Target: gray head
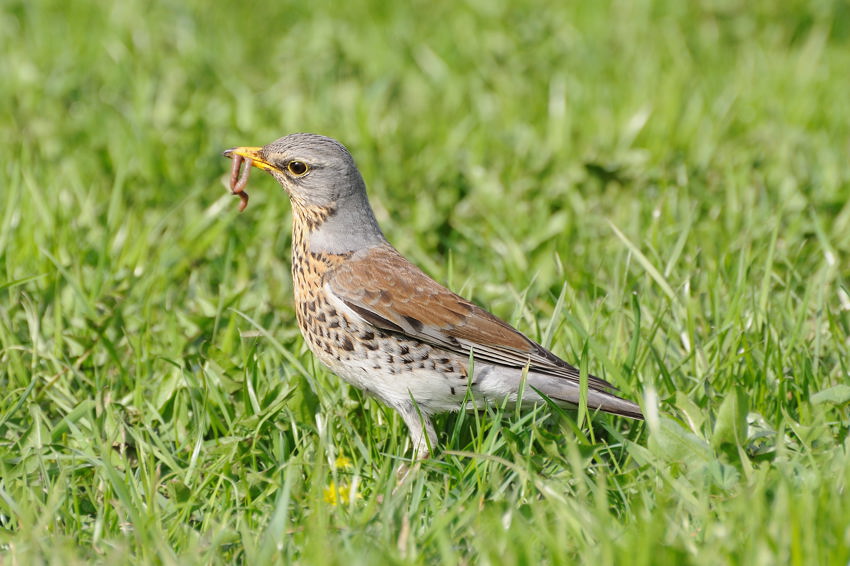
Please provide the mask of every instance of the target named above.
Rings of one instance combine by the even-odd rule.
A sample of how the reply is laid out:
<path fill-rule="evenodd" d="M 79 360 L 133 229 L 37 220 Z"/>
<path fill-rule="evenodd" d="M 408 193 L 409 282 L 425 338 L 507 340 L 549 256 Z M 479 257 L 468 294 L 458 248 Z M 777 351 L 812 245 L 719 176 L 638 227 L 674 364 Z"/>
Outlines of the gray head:
<path fill-rule="evenodd" d="M 323 212 L 323 222 L 310 226 L 310 249 L 335 253 L 363 248 L 385 241 L 367 199 L 364 181 L 352 157 L 346 148 L 334 139 L 310 133 L 298 133 L 283 137 L 262 147 L 241 147 L 228 150 L 225 155 L 237 154 L 252 160 L 252 165 L 269 172 L 285 190 L 292 201 L 297 223 L 299 214 L 319 211 Z"/>
<path fill-rule="evenodd" d="M 299 133 L 283 137 L 261 148 L 259 153 L 262 160 L 272 166 L 268 170 L 296 203 L 323 207 L 336 205 L 338 201 L 357 193 L 365 193 L 365 185 L 351 155 L 343 145 L 333 139 L 313 134 Z"/>

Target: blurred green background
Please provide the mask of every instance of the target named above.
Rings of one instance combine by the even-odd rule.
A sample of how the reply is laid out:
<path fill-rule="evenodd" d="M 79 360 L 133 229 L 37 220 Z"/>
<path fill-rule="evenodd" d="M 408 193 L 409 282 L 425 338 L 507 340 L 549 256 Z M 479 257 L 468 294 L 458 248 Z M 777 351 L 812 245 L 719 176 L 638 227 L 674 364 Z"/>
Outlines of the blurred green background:
<path fill-rule="evenodd" d="M 836 1 L 445 2 L 116 3 L 33 1 L 0 4 L 0 303 L 0 563 L 340 563 L 847 564 L 850 559 L 850 377 L 850 165 L 850 2 Z M 390 241 L 438 280 L 490 309 L 574 364 L 583 363 L 645 406 L 647 424 L 597 416 L 590 423 L 546 410 L 447 415 L 436 422 L 445 451 L 402 480 L 406 431 L 395 414 L 346 386 L 312 360 L 295 328 L 289 273 L 289 206 L 277 184 L 255 170 L 248 188 L 252 204 L 240 215 L 225 183 L 230 164 L 220 152 L 235 145 L 262 145 L 297 130 L 321 133 L 346 143 L 360 166 L 379 220 Z"/>

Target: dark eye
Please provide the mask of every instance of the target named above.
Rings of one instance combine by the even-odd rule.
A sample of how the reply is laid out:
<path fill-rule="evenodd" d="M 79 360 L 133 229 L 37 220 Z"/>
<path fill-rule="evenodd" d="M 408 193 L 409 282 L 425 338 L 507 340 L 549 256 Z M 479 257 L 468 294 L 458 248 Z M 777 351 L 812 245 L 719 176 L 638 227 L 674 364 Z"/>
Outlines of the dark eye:
<path fill-rule="evenodd" d="M 287 165 L 287 170 L 293 175 L 299 177 L 305 175 L 309 171 L 309 167 L 306 163 L 299 161 L 290 161 Z"/>

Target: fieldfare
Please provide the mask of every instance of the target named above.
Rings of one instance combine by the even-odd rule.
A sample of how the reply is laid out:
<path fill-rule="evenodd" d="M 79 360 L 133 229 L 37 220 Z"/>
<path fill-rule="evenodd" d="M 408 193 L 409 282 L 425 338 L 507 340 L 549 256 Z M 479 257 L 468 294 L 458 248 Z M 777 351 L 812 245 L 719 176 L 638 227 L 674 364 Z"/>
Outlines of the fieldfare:
<path fill-rule="evenodd" d="M 365 183 L 348 150 L 336 140 L 304 132 L 283 137 L 263 147 L 236 147 L 223 153 L 234 160 L 230 188 L 247 204 L 245 189 L 250 165 L 271 173 L 287 193 L 293 208 L 292 245 L 292 271 L 297 320 L 303 336 L 312 353 L 329 369 L 350 384 L 373 395 L 398 412 L 408 427 L 415 456 L 426 457 L 438 444 L 431 418 L 432 414 L 462 409 L 469 395 L 475 402 L 496 405 L 503 403 L 529 405 L 544 402 L 544 396 L 561 406 L 576 407 L 580 398 L 579 371 L 492 314 L 440 285 L 399 253 L 384 237 L 367 198 Z M 642 420 L 641 407 L 614 394 L 615 388 L 604 380 L 589 375 L 586 400 L 588 408 Z M 248 162 L 240 176 L 242 161 Z"/>

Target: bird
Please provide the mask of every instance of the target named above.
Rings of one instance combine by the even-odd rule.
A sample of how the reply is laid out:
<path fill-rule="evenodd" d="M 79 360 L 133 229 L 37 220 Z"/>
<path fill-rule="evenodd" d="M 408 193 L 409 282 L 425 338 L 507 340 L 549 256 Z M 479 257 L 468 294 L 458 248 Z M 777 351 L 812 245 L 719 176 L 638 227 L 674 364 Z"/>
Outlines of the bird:
<path fill-rule="evenodd" d="M 365 182 L 348 149 L 333 138 L 307 133 L 294 133 L 261 147 L 235 147 L 223 153 L 235 162 L 230 185 L 235 195 L 243 192 L 251 165 L 271 174 L 288 195 L 292 209 L 292 237 L 291 268 L 297 322 L 307 346 L 322 364 L 344 381 L 374 397 L 399 413 L 407 427 L 415 460 L 427 458 L 439 447 L 432 415 L 469 408 L 468 398 L 478 404 L 531 406 L 549 401 L 572 409 L 580 404 L 581 387 L 579 370 L 483 308 L 447 289 L 403 256 L 384 236 L 368 199 Z M 641 406 L 617 395 L 618 390 L 608 382 L 592 375 L 587 377 L 586 404 L 587 408 L 642 421 Z M 245 173 L 236 181 L 242 163 L 247 163 Z M 243 198 L 242 209 L 247 203 L 247 194 L 238 194 Z"/>

